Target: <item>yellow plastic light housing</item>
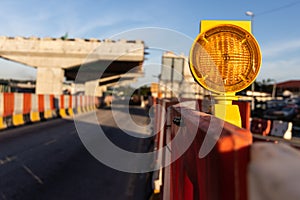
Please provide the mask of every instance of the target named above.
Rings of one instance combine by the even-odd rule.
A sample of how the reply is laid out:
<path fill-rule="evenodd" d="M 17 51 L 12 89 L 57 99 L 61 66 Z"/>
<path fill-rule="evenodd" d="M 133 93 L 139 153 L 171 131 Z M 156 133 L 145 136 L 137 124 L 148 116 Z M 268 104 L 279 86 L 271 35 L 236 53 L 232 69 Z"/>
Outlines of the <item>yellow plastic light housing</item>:
<path fill-rule="evenodd" d="M 190 53 L 190 69 L 196 81 L 205 88 L 216 93 L 234 93 L 242 90 L 249 86 L 255 79 L 259 73 L 261 62 L 261 54 L 259 46 L 255 38 L 246 30 L 238 26 L 231 24 L 222 24 L 211 28 L 199 34 L 193 44 Z"/>

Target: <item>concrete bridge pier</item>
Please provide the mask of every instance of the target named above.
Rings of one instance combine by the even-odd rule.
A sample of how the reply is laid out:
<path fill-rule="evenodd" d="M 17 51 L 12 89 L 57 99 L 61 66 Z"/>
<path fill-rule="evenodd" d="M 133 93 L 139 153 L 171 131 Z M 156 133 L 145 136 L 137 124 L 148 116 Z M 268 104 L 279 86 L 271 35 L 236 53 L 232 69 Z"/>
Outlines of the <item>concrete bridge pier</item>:
<path fill-rule="evenodd" d="M 36 89 L 36 94 L 51 94 L 58 95 L 62 94 L 64 77 L 64 69 L 60 68 L 50 68 L 38 67 L 37 70 Z"/>

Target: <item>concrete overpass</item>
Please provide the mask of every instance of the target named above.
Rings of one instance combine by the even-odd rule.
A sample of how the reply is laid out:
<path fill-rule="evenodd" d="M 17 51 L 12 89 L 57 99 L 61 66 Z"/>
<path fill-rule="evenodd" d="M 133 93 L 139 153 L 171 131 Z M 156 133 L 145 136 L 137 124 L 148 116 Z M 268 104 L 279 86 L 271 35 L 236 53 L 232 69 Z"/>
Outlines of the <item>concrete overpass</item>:
<path fill-rule="evenodd" d="M 115 41 L 111 40 L 85 39 L 40 38 L 32 37 L 28 38 L 20 37 L 0 37 L 0 57 L 9 60 L 27 65 L 32 67 L 37 68 L 36 93 L 41 94 L 61 94 L 64 79 L 71 80 L 76 80 L 76 83 L 83 83 L 100 79 L 105 78 L 105 82 L 111 83 L 117 81 L 119 76 L 133 69 L 132 76 L 129 76 L 128 79 L 134 79 L 135 75 L 142 72 L 142 66 L 144 59 L 144 45 L 143 41 L 133 41 L 121 40 Z M 76 77 L 79 71 L 81 76 Z M 94 84 L 88 84 L 89 87 Z"/>

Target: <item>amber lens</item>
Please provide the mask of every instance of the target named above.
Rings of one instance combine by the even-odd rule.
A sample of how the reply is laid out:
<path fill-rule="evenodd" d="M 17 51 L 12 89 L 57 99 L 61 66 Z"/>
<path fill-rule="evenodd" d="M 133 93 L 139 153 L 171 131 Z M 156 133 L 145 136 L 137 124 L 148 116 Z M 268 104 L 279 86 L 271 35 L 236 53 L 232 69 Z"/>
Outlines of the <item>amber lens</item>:
<path fill-rule="evenodd" d="M 201 84 L 204 87 L 215 92 L 236 92 L 244 89 L 250 85 L 255 79 L 259 72 L 261 61 L 261 56 L 259 47 L 254 37 L 247 31 L 237 26 L 228 24 L 217 26 L 199 35 L 194 42 L 190 54 L 190 68 L 197 82 Z"/>

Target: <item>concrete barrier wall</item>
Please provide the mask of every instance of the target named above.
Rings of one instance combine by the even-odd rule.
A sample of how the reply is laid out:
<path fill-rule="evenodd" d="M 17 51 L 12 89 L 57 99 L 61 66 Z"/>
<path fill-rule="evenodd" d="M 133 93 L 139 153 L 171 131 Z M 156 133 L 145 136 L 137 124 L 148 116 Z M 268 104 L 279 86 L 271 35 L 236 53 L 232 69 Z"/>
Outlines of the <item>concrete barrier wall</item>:
<path fill-rule="evenodd" d="M 86 96 L 54 95 L 40 95 L 28 93 L 0 93 L 0 129 L 28 124 L 41 121 L 58 117 L 66 118 L 67 117 L 71 117 L 75 114 L 91 111 L 95 109 L 94 100 L 95 97 L 90 96 Z"/>

